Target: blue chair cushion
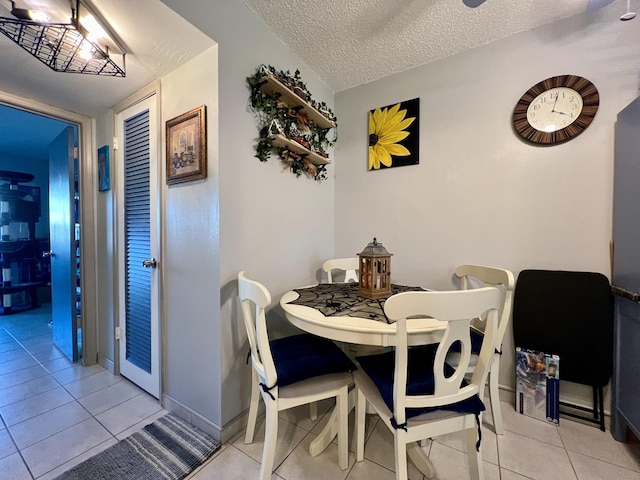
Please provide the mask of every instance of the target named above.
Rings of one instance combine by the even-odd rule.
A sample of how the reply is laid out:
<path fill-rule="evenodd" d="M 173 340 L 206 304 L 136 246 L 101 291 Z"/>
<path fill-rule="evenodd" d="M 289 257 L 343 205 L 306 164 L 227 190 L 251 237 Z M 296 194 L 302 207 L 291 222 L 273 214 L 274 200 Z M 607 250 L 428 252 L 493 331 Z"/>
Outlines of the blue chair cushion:
<path fill-rule="evenodd" d="M 437 345 L 427 345 L 409 349 L 407 384 L 407 395 L 430 395 L 434 393 L 434 383 L 433 366 Z M 381 354 L 357 357 L 360 367 L 369 377 L 377 387 L 387 407 L 393 412 L 393 386 L 395 363 L 395 351 L 389 351 Z M 478 414 L 486 408 L 477 394 L 460 402 L 443 406 L 423 408 L 406 408 L 406 419 L 437 410 L 445 410 Z M 445 375 L 450 377 L 454 372 L 453 368 L 445 363 Z"/>
<path fill-rule="evenodd" d="M 470 330 L 471 334 L 470 338 L 471 342 L 471 353 L 479 356 L 484 336 L 483 333 L 473 328 Z M 452 346 L 449 351 L 456 353 L 461 353 L 461 346 L 459 342 L 455 342 Z"/>
<path fill-rule="evenodd" d="M 330 340 L 309 334 L 299 334 L 270 341 L 270 347 L 277 374 L 277 385 L 282 387 L 317 376 L 334 373 L 355 371 L 357 367 L 341 349 Z"/>

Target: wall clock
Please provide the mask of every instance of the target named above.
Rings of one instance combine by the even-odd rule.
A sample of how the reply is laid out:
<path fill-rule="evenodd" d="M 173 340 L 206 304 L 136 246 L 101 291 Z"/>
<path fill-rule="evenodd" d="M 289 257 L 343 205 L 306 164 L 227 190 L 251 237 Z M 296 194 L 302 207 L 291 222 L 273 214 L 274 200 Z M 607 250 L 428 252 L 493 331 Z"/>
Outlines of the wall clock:
<path fill-rule="evenodd" d="M 599 92 L 592 82 L 582 77 L 573 75 L 563 75 L 548 78 L 538 83 L 525 92 L 516 104 L 513 115 L 513 124 L 516 131 L 524 140 L 537 144 L 550 145 L 558 144 L 572 139 L 584 131 L 591 123 L 596 114 L 599 104 Z"/>

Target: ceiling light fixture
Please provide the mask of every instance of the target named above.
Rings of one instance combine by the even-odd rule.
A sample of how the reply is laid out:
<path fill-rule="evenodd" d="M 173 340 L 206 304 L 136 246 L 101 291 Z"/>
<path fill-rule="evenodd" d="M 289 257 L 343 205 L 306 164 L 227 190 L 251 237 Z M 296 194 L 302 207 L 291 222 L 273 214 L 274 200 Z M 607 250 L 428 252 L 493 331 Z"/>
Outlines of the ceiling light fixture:
<path fill-rule="evenodd" d="M 103 38 L 108 37 L 107 30 L 91 15 L 86 15 L 81 18 L 79 12 L 80 0 L 75 0 L 75 8 L 70 7 L 70 23 L 49 23 L 49 17 L 46 13 L 26 8 L 17 8 L 13 0 L 11 13 L 15 18 L 0 17 L 0 32 L 45 64 L 57 72 L 65 72 L 109 76 L 125 77 L 125 53 L 123 48 L 119 48 L 122 59 L 122 68 L 110 58 L 108 45 L 101 47 L 93 35 L 98 31 Z M 118 45 L 113 38 L 109 37 L 110 43 Z"/>

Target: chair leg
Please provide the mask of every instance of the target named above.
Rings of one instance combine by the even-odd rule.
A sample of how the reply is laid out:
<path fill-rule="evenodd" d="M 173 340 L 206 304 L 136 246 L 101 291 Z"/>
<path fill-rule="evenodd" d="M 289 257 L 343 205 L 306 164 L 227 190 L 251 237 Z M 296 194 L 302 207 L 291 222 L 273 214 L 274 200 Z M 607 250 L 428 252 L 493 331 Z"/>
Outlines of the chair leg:
<path fill-rule="evenodd" d="M 475 426 L 466 430 L 466 444 L 467 450 L 469 471 L 471 480 L 484 480 L 481 451 L 476 451 L 477 433 L 477 429 Z"/>
<path fill-rule="evenodd" d="M 367 402 L 365 397 L 360 390 L 356 388 L 356 392 L 355 421 L 356 445 L 356 461 L 362 461 L 364 457 L 365 425 L 366 419 L 366 406 Z"/>
<path fill-rule="evenodd" d="M 394 439 L 396 480 L 405 480 L 408 478 L 407 455 L 406 432 L 399 428 L 394 431 Z"/>
<path fill-rule="evenodd" d="M 348 386 L 344 386 L 336 397 L 336 408 L 338 411 L 338 441 L 339 465 L 342 470 L 346 470 L 348 467 L 348 414 L 349 410 L 348 405 Z"/>
<path fill-rule="evenodd" d="M 260 398 L 260 394 L 258 384 L 259 380 L 256 371 L 252 368 L 251 393 L 245 438 L 245 444 L 249 444 L 253 442 Z"/>
<path fill-rule="evenodd" d="M 273 400 L 269 398 L 265 400 L 266 406 L 265 435 L 260 475 L 260 480 L 270 480 L 272 476 L 273 467 L 275 456 L 278 425 L 278 417 L 277 400 Z"/>
<path fill-rule="evenodd" d="M 495 433 L 502 436 L 504 433 L 499 394 L 499 365 L 500 357 L 498 354 L 494 354 L 490 368 L 489 377 L 489 383 L 490 399 Z"/>
<path fill-rule="evenodd" d="M 605 418 L 604 411 L 603 392 L 603 388 L 598 386 L 599 398 L 600 422 L 600 427 L 601 431 L 605 432 Z"/>
<path fill-rule="evenodd" d="M 317 406 L 317 402 L 312 402 L 309 404 L 310 412 L 310 420 L 315 421 L 317 420 L 318 411 Z"/>

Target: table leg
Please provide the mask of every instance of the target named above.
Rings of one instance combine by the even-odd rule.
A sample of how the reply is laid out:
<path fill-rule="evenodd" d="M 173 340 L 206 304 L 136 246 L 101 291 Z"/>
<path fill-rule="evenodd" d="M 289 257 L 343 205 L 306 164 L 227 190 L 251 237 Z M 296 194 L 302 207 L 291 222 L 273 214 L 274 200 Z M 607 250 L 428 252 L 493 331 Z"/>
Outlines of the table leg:
<path fill-rule="evenodd" d="M 313 457 L 317 456 L 325 450 L 331 443 L 336 436 L 338 431 L 338 411 L 334 406 L 327 423 L 323 429 L 311 443 L 309 447 L 309 454 Z M 429 479 L 433 477 L 434 473 L 433 465 L 425 453 L 420 446 L 420 442 L 413 442 L 407 445 L 407 454 L 409 458 L 420 471 Z M 349 412 L 355 407 L 355 388 L 349 392 Z"/>
<path fill-rule="evenodd" d="M 433 478 L 434 472 L 433 466 L 431 462 L 425 453 L 420 446 L 420 442 L 413 442 L 407 445 L 407 454 L 409 458 L 420 471 L 428 478 Z"/>
<path fill-rule="evenodd" d="M 338 431 L 338 410 L 334 407 L 331 413 L 328 421 L 322 431 L 318 434 L 317 438 L 312 441 L 309 447 L 309 453 L 313 458 L 323 452 L 331 443 L 336 436 Z M 355 389 L 353 389 L 349 392 L 348 399 L 348 411 L 350 412 L 355 406 Z"/>

